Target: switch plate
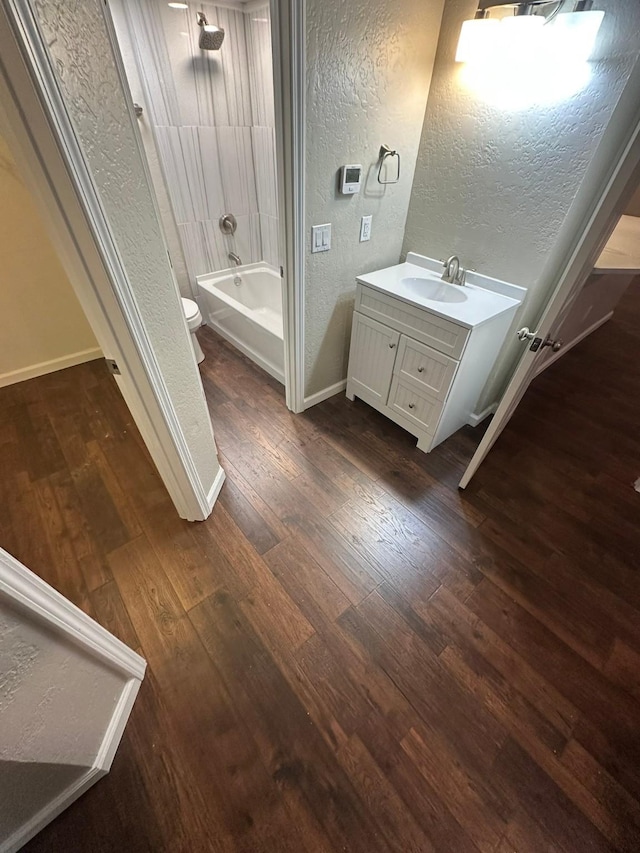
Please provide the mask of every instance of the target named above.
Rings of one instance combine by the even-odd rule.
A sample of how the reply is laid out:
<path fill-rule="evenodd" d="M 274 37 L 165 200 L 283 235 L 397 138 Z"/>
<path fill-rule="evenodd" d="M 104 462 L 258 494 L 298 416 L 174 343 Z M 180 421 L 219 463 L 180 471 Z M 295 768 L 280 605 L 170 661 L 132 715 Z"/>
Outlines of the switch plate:
<path fill-rule="evenodd" d="M 368 215 L 361 218 L 360 238 L 360 242 L 369 241 L 371 238 L 372 215 Z"/>
<path fill-rule="evenodd" d="M 331 223 L 319 225 L 312 227 L 312 242 L 311 249 L 312 253 L 329 251 L 331 247 Z"/>

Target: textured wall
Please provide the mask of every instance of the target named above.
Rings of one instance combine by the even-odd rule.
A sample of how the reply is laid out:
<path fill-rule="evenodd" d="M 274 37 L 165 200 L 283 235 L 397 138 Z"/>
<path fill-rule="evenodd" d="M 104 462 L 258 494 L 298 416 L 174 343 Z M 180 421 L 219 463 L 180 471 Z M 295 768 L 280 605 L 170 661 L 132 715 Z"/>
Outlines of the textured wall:
<path fill-rule="evenodd" d="M 111 0 L 109 7 L 117 36 L 118 45 L 126 72 L 127 82 L 133 102 L 143 107 L 143 115 L 139 117 L 137 123 L 143 143 L 166 240 L 170 253 L 176 279 L 182 296 L 192 298 L 193 292 L 178 229 L 168 193 L 154 137 L 150 111 L 147 105 L 147 98 L 138 69 L 134 46 L 125 12 L 126 0 Z"/>
<path fill-rule="evenodd" d="M 142 120 L 151 126 L 192 285 L 197 275 L 230 267 L 228 252 L 235 251 L 246 264 L 264 259 L 277 264 L 277 221 L 269 6 L 265 5 L 247 12 L 209 3 L 190 3 L 186 10 L 170 8 L 164 0 L 128 0 L 123 5 L 124 15 L 116 15 L 117 28 L 123 47 L 129 40 L 133 50 L 123 54 L 132 84 L 139 75 L 148 116 Z M 209 22 L 225 29 L 225 39 L 219 51 L 203 51 L 197 46 L 200 32 L 195 19 L 198 10 L 204 11 Z M 218 227 L 218 218 L 227 211 L 234 214 L 238 222 L 237 234 L 225 237 Z M 130 68 L 132 56 L 137 68 Z"/>
<path fill-rule="evenodd" d="M 168 260 L 155 207 L 113 56 L 99 0 L 70 4 L 52 0 L 33 0 L 32 7 L 48 47 L 62 93 L 88 166 L 101 199 L 133 294 L 188 446 L 205 491 L 209 491 L 219 470 L 211 424 L 176 285 Z"/>
<path fill-rule="evenodd" d="M 71 644 L 67 640 L 6 603 L 0 602 L 0 804 L 0 843 L 92 766 L 123 688 L 125 678 Z"/>
<path fill-rule="evenodd" d="M 345 378 L 356 274 L 396 263 L 400 254 L 415 161 L 442 14 L 442 0 L 405 0 L 401 3 L 378 0 L 307 0 L 307 88 L 306 221 L 309 252 L 311 225 L 332 222 L 333 248 L 327 253 L 308 254 L 306 263 L 305 346 L 306 395 L 310 395 Z M 383 188 L 376 181 L 376 163 L 379 149 L 383 142 L 401 151 L 402 174 L 400 183 Z M 363 163 L 365 189 L 352 198 L 337 193 L 337 171 L 344 163 Z M 360 217 L 373 214 L 372 240 L 359 244 Z"/>
<path fill-rule="evenodd" d="M 88 358 L 99 356 L 98 344 L 43 226 L 41 219 L 29 192 L 20 179 L 16 165 L 4 140 L 0 138 L 0 263 L 2 285 L 0 291 L 0 384 L 23 379 L 22 372 L 37 365 L 89 350 Z"/>
<path fill-rule="evenodd" d="M 461 66 L 453 61 L 462 20 L 473 16 L 476 0 L 447 0 L 420 145 L 402 252 L 416 251 L 440 258 L 456 252 L 467 267 L 529 288 L 521 323 L 534 323 L 554 281 L 545 269 L 571 207 L 639 54 L 640 6 L 635 0 L 601 0 L 594 5 L 606 12 L 599 36 L 597 61 L 591 63 L 591 76 L 585 88 L 555 103 L 535 104 L 519 109 L 495 106 L 463 82 Z M 521 349 L 514 342 L 505 352 L 480 403 L 480 408 L 494 400 Z"/>

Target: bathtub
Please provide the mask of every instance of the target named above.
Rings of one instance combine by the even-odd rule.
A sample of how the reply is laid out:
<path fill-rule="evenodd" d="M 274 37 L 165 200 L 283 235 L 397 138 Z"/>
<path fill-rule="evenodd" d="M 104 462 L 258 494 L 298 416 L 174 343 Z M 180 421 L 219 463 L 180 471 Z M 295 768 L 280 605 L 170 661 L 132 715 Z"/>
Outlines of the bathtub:
<path fill-rule="evenodd" d="M 277 380 L 284 384 L 284 354 L 282 300 L 282 280 L 278 271 L 264 262 L 260 262 L 232 269 L 201 275 L 196 278 L 198 303 L 205 322 L 212 328 Z"/>

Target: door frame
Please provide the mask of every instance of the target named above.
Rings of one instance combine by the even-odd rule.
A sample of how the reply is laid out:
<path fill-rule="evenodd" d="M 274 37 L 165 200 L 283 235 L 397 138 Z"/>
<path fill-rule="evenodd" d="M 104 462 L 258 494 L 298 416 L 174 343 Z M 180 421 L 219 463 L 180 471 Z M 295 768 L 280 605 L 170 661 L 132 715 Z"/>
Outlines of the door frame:
<path fill-rule="evenodd" d="M 9 0 L 0 7 L 0 107 L 10 144 L 81 305 L 106 358 L 113 359 L 121 370 L 115 379 L 180 517 L 190 520 L 203 520 L 209 515 L 226 476 L 221 468 L 208 494 L 200 480 L 127 279 L 123 274 L 101 205 L 84 160 L 28 8 L 17 0 Z"/>
<path fill-rule="evenodd" d="M 304 412 L 305 360 L 305 141 L 306 109 L 305 102 L 306 80 L 306 0 L 269 0 L 271 20 L 277 165 L 277 178 L 279 209 L 279 240 L 283 289 L 283 302 L 286 406 L 295 413 Z"/>
<path fill-rule="evenodd" d="M 609 124 L 623 121 L 626 109 L 634 116 L 628 124 L 628 131 L 612 151 L 599 151 L 595 154 L 613 163 L 593 193 L 594 201 L 582 221 L 575 230 L 575 238 L 558 278 L 558 282 L 549 297 L 536 328 L 535 336 L 544 339 L 550 334 L 553 338 L 554 324 L 570 300 L 575 298 L 589 275 L 633 193 L 640 183 L 640 99 L 634 93 L 640 90 L 640 61 L 631 74 Z M 498 438 L 536 375 L 543 349 L 532 353 L 526 340 L 527 345 L 515 368 L 490 424 L 460 480 L 459 488 L 465 489 Z M 625 98 L 631 100 L 628 107 Z"/>

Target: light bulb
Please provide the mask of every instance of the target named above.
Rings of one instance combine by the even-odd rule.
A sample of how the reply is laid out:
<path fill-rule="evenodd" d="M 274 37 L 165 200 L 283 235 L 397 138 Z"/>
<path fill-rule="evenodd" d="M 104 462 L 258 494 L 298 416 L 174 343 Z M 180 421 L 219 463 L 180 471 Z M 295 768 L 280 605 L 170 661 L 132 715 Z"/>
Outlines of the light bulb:
<path fill-rule="evenodd" d="M 477 62 L 490 54 L 493 48 L 495 38 L 499 30 L 499 20 L 484 18 L 463 21 L 455 58 L 456 62 Z"/>
<path fill-rule="evenodd" d="M 604 11 L 596 10 L 587 10 L 578 12 L 564 13 L 557 15 L 546 28 L 550 54 L 578 61 L 587 61 L 591 56 L 604 15 Z"/>

